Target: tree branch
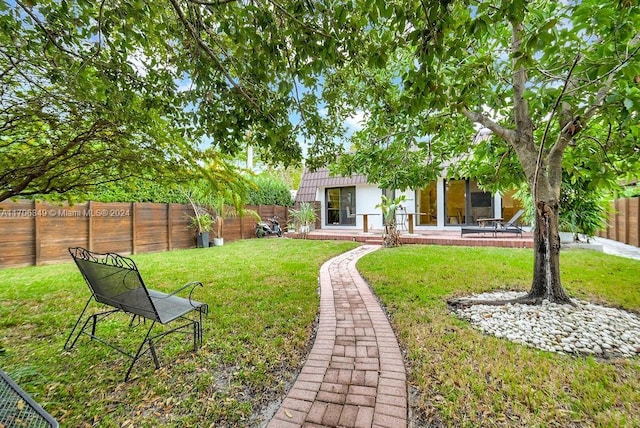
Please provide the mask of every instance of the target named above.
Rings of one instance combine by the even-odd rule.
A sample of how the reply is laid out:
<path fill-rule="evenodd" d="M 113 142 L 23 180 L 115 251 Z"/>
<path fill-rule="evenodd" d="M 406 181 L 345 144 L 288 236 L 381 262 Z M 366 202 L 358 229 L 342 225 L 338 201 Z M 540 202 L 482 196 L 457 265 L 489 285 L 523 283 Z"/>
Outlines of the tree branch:
<path fill-rule="evenodd" d="M 23 4 L 20 0 L 16 0 L 16 4 L 22 8 L 33 20 L 36 24 L 46 35 L 48 40 L 56 46 L 60 51 L 65 53 L 71 56 L 82 59 L 83 57 L 77 53 L 67 49 L 61 45 L 51 32 L 47 29 L 39 18 L 32 12 L 30 8 Z"/>
<path fill-rule="evenodd" d="M 506 128 L 498 124 L 492 120 L 481 113 L 477 112 L 473 112 L 465 108 L 463 111 L 463 113 L 467 118 L 473 122 L 478 123 L 491 130 L 494 134 L 498 136 L 511 145 L 514 146 L 516 142 L 516 132 L 512 130 Z"/>
<path fill-rule="evenodd" d="M 327 34 L 315 27 L 307 24 L 301 21 L 292 14 L 286 10 L 283 6 L 274 0 L 266 0 L 270 3 L 277 9 L 283 13 L 290 19 L 302 27 L 307 29 L 313 32 L 323 36 L 323 37 L 330 38 L 331 36 Z"/>
<path fill-rule="evenodd" d="M 237 0 L 220 0 L 214 1 L 194 0 L 187 0 L 191 3 L 192 3 L 205 6 L 218 6 L 235 2 L 237 2 Z"/>
<path fill-rule="evenodd" d="M 186 17 L 177 0 L 170 0 L 171 3 L 178 16 L 178 17 L 189 33 L 194 41 L 202 48 L 215 63 L 220 72 L 222 73 L 228 82 L 230 84 L 252 105 L 258 110 L 262 112 L 262 108 L 258 104 L 246 91 L 243 87 L 237 84 L 213 51 L 210 46 L 199 37 L 196 30 Z"/>
<path fill-rule="evenodd" d="M 534 190 L 542 163 L 542 156 L 546 145 L 546 141 L 551 124 L 563 97 L 566 92 L 575 69 L 582 56 L 578 53 L 575 58 L 565 79 L 563 87 L 555 102 L 549 118 L 547 122 L 543 136 L 540 144 L 534 179 Z M 571 139 L 572 135 L 565 139 L 559 139 L 552 147 L 549 154 L 549 163 L 552 165 L 559 165 L 565 150 Z M 550 184 L 554 187 L 560 185 L 562 179 L 561 168 L 550 168 L 549 175 Z M 569 118 L 568 123 L 563 126 L 563 129 L 567 127 L 569 123 L 573 122 L 573 118 Z"/>
<path fill-rule="evenodd" d="M 516 53 L 520 52 L 521 48 L 521 34 L 524 30 L 523 24 L 519 22 L 512 22 L 512 40 L 511 45 L 512 65 L 514 72 L 513 76 L 514 104 L 514 114 L 518 139 L 524 138 L 527 143 L 533 144 L 533 124 L 531 120 L 528 104 L 524 96 L 527 80 L 527 74 L 526 70 L 522 65 L 518 63 Z"/>

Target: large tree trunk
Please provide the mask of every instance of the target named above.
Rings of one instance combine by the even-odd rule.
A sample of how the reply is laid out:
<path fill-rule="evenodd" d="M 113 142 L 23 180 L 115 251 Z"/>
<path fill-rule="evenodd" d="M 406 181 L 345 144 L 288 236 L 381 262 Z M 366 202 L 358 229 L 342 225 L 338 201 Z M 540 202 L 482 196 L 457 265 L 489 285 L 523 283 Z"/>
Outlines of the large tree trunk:
<path fill-rule="evenodd" d="M 560 242 L 558 226 L 558 212 L 559 206 L 557 200 L 545 201 L 539 199 L 536 203 L 536 223 L 534 233 L 534 274 L 531 289 L 526 299 L 534 303 L 539 303 L 545 299 L 555 303 L 571 303 L 569 298 L 562 287 L 560 275 Z"/>

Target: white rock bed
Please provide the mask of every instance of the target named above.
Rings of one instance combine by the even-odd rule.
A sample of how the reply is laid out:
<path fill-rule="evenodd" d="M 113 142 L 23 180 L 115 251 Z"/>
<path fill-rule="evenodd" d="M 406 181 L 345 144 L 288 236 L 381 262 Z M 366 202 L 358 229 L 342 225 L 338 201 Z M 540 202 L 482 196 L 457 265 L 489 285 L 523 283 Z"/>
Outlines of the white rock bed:
<path fill-rule="evenodd" d="M 640 355 L 640 316 L 623 310 L 606 307 L 579 300 L 571 299 L 576 306 L 552 304 L 546 301 L 541 305 L 512 304 L 496 306 L 477 304 L 453 311 L 458 317 L 470 321 L 473 326 L 488 334 L 540 349 L 565 354 L 591 355 L 602 358 L 623 357 L 629 358 Z M 503 291 L 470 296 L 467 300 L 508 300 L 523 296 L 526 293 Z"/>

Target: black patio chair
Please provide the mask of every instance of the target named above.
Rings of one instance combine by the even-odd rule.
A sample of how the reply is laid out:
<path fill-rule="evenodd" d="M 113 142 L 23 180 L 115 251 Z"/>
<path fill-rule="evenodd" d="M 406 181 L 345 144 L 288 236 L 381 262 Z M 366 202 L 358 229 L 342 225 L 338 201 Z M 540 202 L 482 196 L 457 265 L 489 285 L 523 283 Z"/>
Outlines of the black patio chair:
<path fill-rule="evenodd" d="M 202 341 L 202 320 L 209 310 L 207 304 L 192 300 L 192 295 L 196 287 L 203 287 L 201 282 L 191 282 L 170 294 L 148 289 L 145 285 L 136 265 L 132 259 L 113 253 L 95 253 L 81 247 L 69 248 L 70 253 L 89 287 L 91 295 L 64 345 L 64 349 L 69 350 L 73 348 L 79 338 L 83 333 L 132 359 L 125 377 L 127 381 L 136 362 L 149 351 L 157 369 L 160 365 L 154 345 L 170 333 L 179 332 L 193 332 L 193 348 L 196 352 Z M 131 316 L 129 328 L 137 321 L 151 320 L 150 326 L 135 355 L 95 335 L 97 322 L 114 314 L 123 312 Z M 87 316 L 81 328 L 79 327 L 92 300 L 108 309 Z M 151 334 L 157 322 L 163 325 L 174 322 L 180 324 L 170 329 Z M 188 290 L 188 298 L 180 297 L 176 294 Z"/>
<path fill-rule="evenodd" d="M 510 233 L 522 236 L 523 230 L 521 227 L 516 224 L 520 217 L 524 214 L 524 210 L 521 209 L 513 215 L 511 219 L 510 218 L 508 222 L 498 225 L 495 230 L 495 233 L 498 234 Z"/>
<path fill-rule="evenodd" d="M 483 234 L 490 233 L 493 237 L 497 237 L 498 234 L 510 233 L 522 236 L 523 229 L 519 226 L 516 223 L 525 211 L 521 209 L 513 215 L 514 216 L 505 223 L 503 223 L 497 219 L 484 219 L 486 220 L 490 220 L 490 226 L 483 225 L 461 226 L 461 236 L 468 234 Z"/>
<path fill-rule="evenodd" d="M 4 372 L 0 368 L 0 427 L 10 428 L 15 427 L 44 428 L 59 428 L 58 422 L 48 413 L 28 394 Z"/>

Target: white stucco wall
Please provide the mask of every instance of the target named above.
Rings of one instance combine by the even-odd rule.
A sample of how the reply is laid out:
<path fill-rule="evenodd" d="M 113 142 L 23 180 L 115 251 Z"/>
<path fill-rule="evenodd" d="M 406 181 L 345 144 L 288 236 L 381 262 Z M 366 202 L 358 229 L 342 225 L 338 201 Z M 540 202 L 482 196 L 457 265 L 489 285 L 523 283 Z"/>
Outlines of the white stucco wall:
<path fill-rule="evenodd" d="M 326 207 L 326 188 L 318 188 L 316 195 L 316 200 L 320 201 L 322 208 L 321 216 L 322 228 L 327 229 L 343 230 L 356 229 L 362 232 L 363 226 L 363 218 L 362 214 L 379 214 L 377 215 L 368 215 L 369 228 L 382 229 L 382 218 L 380 209 L 374 207 L 381 202 L 381 191 L 378 187 L 371 185 L 365 185 L 361 184 L 356 186 L 356 225 L 328 225 L 326 217 L 327 216 Z"/>
<path fill-rule="evenodd" d="M 381 202 L 382 190 L 375 185 L 359 184 L 354 186 L 356 187 L 356 225 L 328 225 L 326 219 L 326 188 L 318 188 L 316 194 L 316 200 L 320 201 L 322 207 L 321 218 L 322 229 L 345 230 L 363 230 L 363 214 L 368 214 L 369 231 L 380 232 L 383 228 L 383 221 L 380 209 L 375 207 Z M 437 182 L 437 225 L 415 225 L 415 216 L 414 219 L 415 230 L 441 229 L 445 228 L 445 183 L 444 178 L 439 178 Z M 396 197 L 404 194 L 406 199 L 402 205 L 406 208 L 406 213 L 416 213 L 416 192 L 412 189 L 408 189 L 404 192 L 396 191 Z M 494 216 L 499 218 L 502 211 L 502 199 L 500 194 L 494 194 Z M 447 226 L 447 229 L 455 230 L 456 226 Z"/>

